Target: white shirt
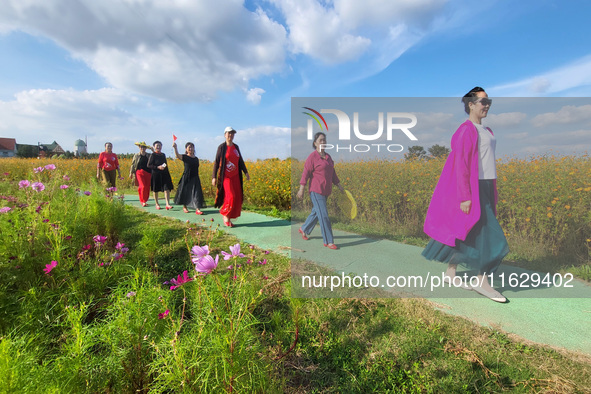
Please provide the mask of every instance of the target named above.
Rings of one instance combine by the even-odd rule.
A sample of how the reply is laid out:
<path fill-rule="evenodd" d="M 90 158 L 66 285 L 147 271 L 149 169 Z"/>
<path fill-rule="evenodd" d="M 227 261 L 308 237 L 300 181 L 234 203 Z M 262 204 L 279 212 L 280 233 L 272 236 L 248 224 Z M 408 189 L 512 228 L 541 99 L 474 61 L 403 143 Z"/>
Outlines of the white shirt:
<path fill-rule="evenodd" d="M 490 131 L 480 124 L 475 124 L 479 134 L 479 179 L 497 179 L 496 168 L 496 159 L 495 155 L 496 143 L 496 138 Z"/>

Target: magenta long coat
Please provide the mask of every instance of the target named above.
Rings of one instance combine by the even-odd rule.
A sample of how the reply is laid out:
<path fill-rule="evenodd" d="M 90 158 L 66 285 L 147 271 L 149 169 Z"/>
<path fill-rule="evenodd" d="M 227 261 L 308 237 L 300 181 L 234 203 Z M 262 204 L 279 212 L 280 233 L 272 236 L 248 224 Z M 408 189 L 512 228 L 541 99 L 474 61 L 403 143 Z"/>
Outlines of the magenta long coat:
<path fill-rule="evenodd" d="M 456 245 L 456 240 L 465 241 L 467 235 L 480 218 L 481 212 L 479 194 L 479 163 L 478 132 L 475 125 L 468 119 L 456 130 L 451 140 L 451 151 L 447 159 L 433 194 L 427 213 L 424 225 L 424 232 L 435 240 L 452 247 Z M 468 200 L 472 201 L 470 213 L 466 214 L 461 211 L 460 203 Z M 494 204 L 493 209 L 496 215 L 497 192 L 496 179 L 494 185 Z"/>

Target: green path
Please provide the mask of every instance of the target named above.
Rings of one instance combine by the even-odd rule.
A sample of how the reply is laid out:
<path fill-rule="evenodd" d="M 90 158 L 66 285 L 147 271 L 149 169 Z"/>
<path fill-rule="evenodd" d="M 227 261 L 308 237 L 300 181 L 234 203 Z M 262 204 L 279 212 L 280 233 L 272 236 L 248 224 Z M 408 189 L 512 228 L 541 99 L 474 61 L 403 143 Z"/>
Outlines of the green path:
<path fill-rule="evenodd" d="M 345 274 L 376 276 L 383 285 L 388 276 L 430 275 L 428 283 L 434 280 L 432 276 L 440 276 L 445 266 L 440 263 L 426 261 L 421 255 L 421 248 L 385 240 L 374 239 L 340 231 L 334 231 L 335 243 L 341 248 L 336 251 L 323 247 L 319 227 L 316 228 L 308 241 L 303 241 L 297 232 L 298 226 L 286 221 L 244 211 L 241 217 L 235 220 L 236 228 L 225 228 L 217 209 L 207 208 L 203 216 L 182 213 L 182 207 L 175 206 L 173 211 L 155 210 L 152 199 L 148 208 L 141 208 L 137 196 L 126 196 L 125 202 L 149 212 L 192 222 L 201 222 L 204 218 L 208 226 L 214 218 L 214 224 L 220 224 L 224 231 L 234 235 L 243 241 L 267 249 L 311 261 L 335 270 L 338 275 Z M 434 293 L 428 288 L 410 290 L 414 295 L 427 298 L 434 303 L 435 307 L 447 313 L 468 318 L 482 325 L 496 328 L 534 342 L 591 355 L 591 286 L 581 281 L 574 280 L 569 283 L 573 288 L 510 288 L 507 282 L 501 291 L 511 301 L 506 304 L 498 304 L 474 292 L 453 288 Z M 513 267 L 502 265 L 499 273 L 504 272 L 507 281 L 509 274 L 530 276 L 532 272 Z"/>

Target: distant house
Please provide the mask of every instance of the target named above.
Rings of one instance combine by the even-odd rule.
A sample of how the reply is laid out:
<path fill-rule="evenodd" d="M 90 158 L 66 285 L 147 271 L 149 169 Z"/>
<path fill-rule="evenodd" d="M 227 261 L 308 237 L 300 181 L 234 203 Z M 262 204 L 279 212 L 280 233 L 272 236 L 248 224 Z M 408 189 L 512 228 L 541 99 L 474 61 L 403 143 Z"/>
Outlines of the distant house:
<path fill-rule="evenodd" d="M 14 157 L 16 156 L 17 148 L 16 139 L 12 138 L 0 138 L 0 157 Z"/>
<path fill-rule="evenodd" d="M 48 144 L 39 144 L 39 157 L 50 157 L 54 155 L 58 155 L 66 153 L 65 152 L 61 146 L 55 141 L 52 142 L 54 143 Z"/>

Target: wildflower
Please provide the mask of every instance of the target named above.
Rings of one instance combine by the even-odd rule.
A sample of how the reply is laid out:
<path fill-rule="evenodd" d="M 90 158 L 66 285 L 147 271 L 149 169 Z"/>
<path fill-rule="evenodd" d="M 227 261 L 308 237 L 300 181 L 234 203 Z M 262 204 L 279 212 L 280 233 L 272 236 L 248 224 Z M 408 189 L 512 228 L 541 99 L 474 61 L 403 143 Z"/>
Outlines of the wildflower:
<path fill-rule="evenodd" d="M 22 189 L 26 188 L 30 186 L 30 182 L 27 180 L 21 180 L 19 183 L 19 188 Z"/>
<path fill-rule="evenodd" d="M 51 263 L 50 264 L 46 264 L 46 266 L 43 270 L 45 273 L 49 275 L 52 270 L 57 266 L 58 262 L 56 261 L 51 261 Z"/>
<path fill-rule="evenodd" d="M 47 170 L 55 170 L 56 168 L 55 164 L 49 164 L 44 167 Z"/>
<path fill-rule="evenodd" d="M 211 255 L 207 255 L 196 261 L 192 261 L 195 265 L 195 270 L 205 275 L 211 273 L 218 265 L 219 255 L 216 255 L 215 260 Z"/>
<path fill-rule="evenodd" d="M 65 237 L 65 240 L 69 240 L 73 237 L 69 235 Z"/>
<path fill-rule="evenodd" d="M 129 250 L 125 245 L 124 243 L 118 242 L 115 247 L 115 249 L 119 251 L 120 253 L 124 254 L 128 252 Z"/>
<path fill-rule="evenodd" d="M 185 283 L 189 282 L 193 280 L 193 278 L 189 278 L 188 275 L 187 271 L 185 270 L 182 275 L 182 278 L 180 274 L 179 276 L 178 274 L 177 279 L 171 279 L 170 282 L 174 285 L 170 287 L 170 290 L 173 290 L 179 287 Z"/>
<path fill-rule="evenodd" d="M 106 236 L 97 235 L 93 237 L 93 240 L 97 246 L 104 244 L 106 242 L 107 238 Z"/>
<path fill-rule="evenodd" d="M 87 196 L 90 196 L 92 193 L 89 191 L 84 191 L 83 194 Z"/>
<path fill-rule="evenodd" d="M 266 265 L 267 263 L 267 259 L 264 259 L 258 263 L 261 265 Z"/>
<path fill-rule="evenodd" d="M 270 251 L 266 250 L 262 252 L 264 253 L 263 254 L 267 255 L 268 253 L 269 255 Z"/>
<path fill-rule="evenodd" d="M 36 167 L 38 168 L 34 168 L 34 172 L 37 173 L 43 172 L 45 168 L 43 167 Z"/>
<path fill-rule="evenodd" d="M 168 309 L 163 313 L 159 313 L 158 315 L 158 319 L 163 319 L 167 316 L 169 315 L 169 311 Z"/>
<path fill-rule="evenodd" d="M 210 253 L 208 245 L 201 247 L 197 245 L 195 245 L 191 250 L 190 252 L 192 256 L 192 260 L 195 264 L 197 259 L 198 260 L 204 257 Z"/>
<path fill-rule="evenodd" d="M 117 188 L 115 187 L 110 187 L 105 190 L 108 192 L 113 192 L 117 191 Z"/>
<path fill-rule="evenodd" d="M 83 251 L 87 251 L 91 249 L 93 247 L 89 244 L 87 245 L 86 245 L 82 247 Z"/>
<path fill-rule="evenodd" d="M 124 254 L 116 252 L 114 253 L 110 256 L 116 260 L 118 260 L 124 257 Z"/>
<path fill-rule="evenodd" d="M 65 190 L 63 189 L 68 189 L 69 187 L 69 185 L 64 184 L 60 186 L 60 189 Z"/>
<path fill-rule="evenodd" d="M 0 208 L 0 213 L 6 213 L 12 210 L 12 208 L 8 207 L 2 207 L 4 208 Z"/>
<path fill-rule="evenodd" d="M 224 257 L 224 260 L 228 260 L 231 258 L 242 257 L 246 257 L 244 254 L 240 253 L 240 245 L 239 243 L 237 244 L 229 247 L 231 254 L 224 251 L 221 252 Z"/>
<path fill-rule="evenodd" d="M 127 293 L 126 296 L 128 298 L 130 298 L 136 295 L 136 292 L 132 291 L 131 291 Z"/>
<path fill-rule="evenodd" d="M 36 182 L 31 185 L 31 186 L 33 189 L 34 190 L 37 192 L 43 191 L 45 188 L 44 184 L 40 182 Z"/>
<path fill-rule="evenodd" d="M 249 245 L 249 248 L 252 250 L 256 249 L 255 248 L 255 246 L 253 245 Z"/>
<path fill-rule="evenodd" d="M 71 179 L 70 178 L 68 175 L 63 175 L 63 177 L 62 178 L 67 181 Z"/>

